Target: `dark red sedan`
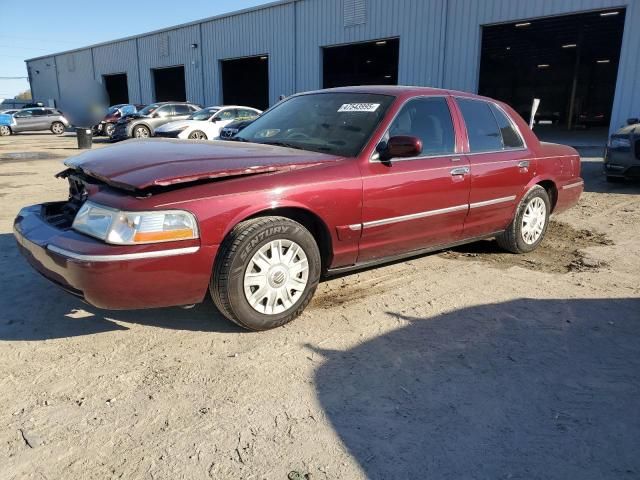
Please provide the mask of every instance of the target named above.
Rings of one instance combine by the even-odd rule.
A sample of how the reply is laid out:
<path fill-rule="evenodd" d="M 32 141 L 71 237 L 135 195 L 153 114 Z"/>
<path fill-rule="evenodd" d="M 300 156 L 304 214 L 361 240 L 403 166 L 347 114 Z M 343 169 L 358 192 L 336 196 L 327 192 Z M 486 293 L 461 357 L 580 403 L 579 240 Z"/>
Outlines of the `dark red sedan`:
<path fill-rule="evenodd" d="M 294 95 L 279 103 L 234 137 L 235 143 L 164 140 L 135 140 L 79 155 L 66 161 L 68 169 L 58 174 L 70 182 L 69 200 L 25 207 L 15 220 L 15 235 L 25 257 L 42 275 L 99 308 L 128 309 L 195 304 L 210 293 L 218 309 L 228 318 L 248 329 L 263 330 L 283 325 L 302 313 L 315 291 L 320 277 L 494 236 L 502 247 L 517 254 L 534 250 L 544 237 L 550 215 L 575 205 L 583 190 L 578 153 L 570 147 L 540 142 L 511 107 L 491 99 L 460 92 L 418 87 L 349 87 Z"/>

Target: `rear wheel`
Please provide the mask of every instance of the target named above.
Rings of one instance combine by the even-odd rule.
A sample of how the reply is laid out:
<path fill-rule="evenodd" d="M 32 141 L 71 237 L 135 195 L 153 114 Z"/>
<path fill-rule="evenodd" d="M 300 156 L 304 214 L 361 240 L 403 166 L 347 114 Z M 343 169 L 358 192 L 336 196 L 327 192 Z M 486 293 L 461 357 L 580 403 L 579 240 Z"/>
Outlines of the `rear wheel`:
<path fill-rule="evenodd" d="M 143 125 L 138 125 L 140 126 L 136 126 L 133 130 L 133 137 L 138 138 L 146 138 L 150 137 L 150 132 L 149 128 Z"/>
<path fill-rule="evenodd" d="M 550 207 L 549 197 L 546 191 L 543 187 L 536 185 L 528 191 L 521 201 L 518 207 L 514 218 L 507 229 L 500 235 L 496 239 L 499 245 L 503 248 L 513 253 L 525 253 L 533 251 L 541 242 L 544 237 L 549 223 Z"/>
<path fill-rule="evenodd" d="M 188 137 L 189 139 L 202 140 L 206 140 L 208 139 L 207 135 L 203 132 L 199 130 L 194 130 L 196 131 L 191 132 Z"/>
<path fill-rule="evenodd" d="M 210 293 L 215 304 L 222 314 L 232 321 L 245 328 L 257 331 L 279 327 L 291 321 L 301 314 L 311 299 L 318 285 L 321 269 L 320 253 L 315 240 L 309 231 L 300 224 L 287 218 L 272 216 L 248 220 L 237 225 L 221 245 L 210 284 Z"/>
<path fill-rule="evenodd" d="M 3 125 L 4 126 L 0 126 L 0 136 L 8 136 L 12 134 L 10 127 Z"/>
<path fill-rule="evenodd" d="M 61 122 L 53 122 L 50 128 L 51 132 L 55 134 L 56 135 L 62 135 L 65 131 L 65 127 L 63 123 Z"/>

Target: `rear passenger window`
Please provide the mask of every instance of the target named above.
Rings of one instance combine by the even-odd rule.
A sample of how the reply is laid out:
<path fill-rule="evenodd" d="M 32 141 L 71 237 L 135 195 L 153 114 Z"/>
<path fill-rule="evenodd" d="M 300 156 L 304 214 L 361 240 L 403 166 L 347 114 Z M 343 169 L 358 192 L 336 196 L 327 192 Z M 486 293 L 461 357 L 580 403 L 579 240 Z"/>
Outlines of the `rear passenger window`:
<path fill-rule="evenodd" d="M 174 115 L 187 115 L 193 112 L 191 110 L 188 105 L 182 104 L 177 104 L 175 105 L 174 106 Z"/>
<path fill-rule="evenodd" d="M 469 142 L 470 150 L 472 153 L 493 151 L 499 151 L 503 149 L 502 138 L 498 125 L 488 103 L 483 101 L 464 99 L 457 99 L 458 104 L 462 113 L 466 126 Z"/>
<path fill-rule="evenodd" d="M 388 133 L 389 137 L 403 135 L 413 136 L 421 139 L 423 146 L 422 155 L 425 156 L 455 153 L 455 138 L 454 129 L 448 105 L 445 98 L 438 97 L 420 98 L 411 100 L 405 104 L 391 125 Z"/>
<path fill-rule="evenodd" d="M 491 103 L 491 109 L 496 119 L 502 136 L 503 146 L 506 149 L 522 148 L 524 144 L 522 139 L 511 122 L 502 110 L 495 105 Z"/>

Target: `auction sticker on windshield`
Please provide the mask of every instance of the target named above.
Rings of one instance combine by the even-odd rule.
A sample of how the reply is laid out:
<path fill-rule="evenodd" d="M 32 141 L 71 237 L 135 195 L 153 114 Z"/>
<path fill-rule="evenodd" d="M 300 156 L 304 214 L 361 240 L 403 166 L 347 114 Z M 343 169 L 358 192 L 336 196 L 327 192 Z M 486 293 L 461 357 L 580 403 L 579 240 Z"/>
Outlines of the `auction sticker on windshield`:
<path fill-rule="evenodd" d="M 338 110 L 338 112 L 375 112 L 381 104 L 377 103 L 350 103 L 348 104 L 343 104 Z"/>

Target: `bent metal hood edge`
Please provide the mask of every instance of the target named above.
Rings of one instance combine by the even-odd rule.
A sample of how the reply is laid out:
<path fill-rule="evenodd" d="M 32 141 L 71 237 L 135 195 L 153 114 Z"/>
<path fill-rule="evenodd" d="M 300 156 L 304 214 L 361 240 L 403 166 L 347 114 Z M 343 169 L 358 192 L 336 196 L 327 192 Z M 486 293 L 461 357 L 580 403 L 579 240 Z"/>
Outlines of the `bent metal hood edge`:
<path fill-rule="evenodd" d="M 117 187 L 132 190 L 142 190 L 153 187 L 161 187 L 204 180 L 272 172 L 308 167 L 322 163 L 338 161 L 343 158 L 327 154 L 253 143 L 239 143 L 226 141 L 211 141 L 207 142 L 166 139 L 149 139 L 145 140 L 129 140 L 116 145 L 97 150 L 88 151 L 68 159 L 64 162 L 67 167 Z"/>

